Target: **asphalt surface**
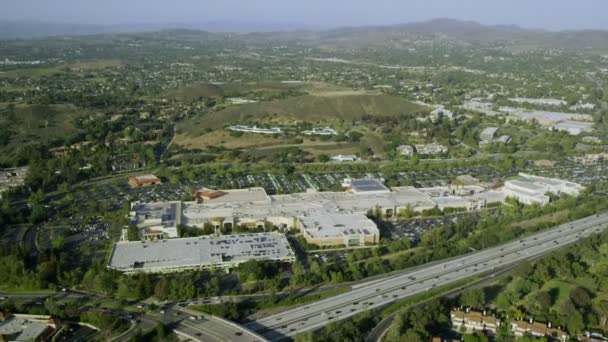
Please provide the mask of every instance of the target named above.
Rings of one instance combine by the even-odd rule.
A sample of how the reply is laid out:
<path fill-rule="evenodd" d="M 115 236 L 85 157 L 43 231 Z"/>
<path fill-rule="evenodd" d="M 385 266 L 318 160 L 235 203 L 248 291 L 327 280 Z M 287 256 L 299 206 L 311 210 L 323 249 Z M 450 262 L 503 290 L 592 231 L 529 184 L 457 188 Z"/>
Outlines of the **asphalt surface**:
<path fill-rule="evenodd" d="M 310 304 L 279 313 L 247 324 L 246 327 L 264 336 L 271 341 L 278 341 L 290 338 L 300 333 L 318 329 L 329 323 L 345 319 L 369 309 L 378 308 L 402 299 L 423 293 L 433 288 L 453 283 L 477 275 L 486 274 L 523 261 L 533 259 L 601 231 L 608 226 L 608 214 L 592 216 L 556 227 L 506 244 L 470 254 L 441 263 L 363 284 L 348 292 Z"/>
<path fill-rule="evenodd" d="M 176 334 L 194 341 L 209 342 L 224 342 L 228 341 L 237 342 L 266 342 L 266 339 L 232 322 L 220 318 L 186 309 L 181 309 L 187 314 L 187 318 L 183 319 L 175 326 L 173 330 Z"/>

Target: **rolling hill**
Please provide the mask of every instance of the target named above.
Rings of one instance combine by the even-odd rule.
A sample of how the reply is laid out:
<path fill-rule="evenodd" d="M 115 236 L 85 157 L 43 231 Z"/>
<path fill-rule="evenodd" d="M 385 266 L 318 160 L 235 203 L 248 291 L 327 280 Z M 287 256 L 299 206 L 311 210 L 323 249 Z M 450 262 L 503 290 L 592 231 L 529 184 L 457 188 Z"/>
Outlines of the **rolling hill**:
<path fill-rule="evenodd" d="M 262 121 L 287 124 L 293 122 L 303 121 L 325 123 L 336 120 L 341 121 L 358 121 L 365 115 L 392 116 L 408 113 L 425 113 L 427 109 L 399 97 L 381 94 L 340 94 L 332 96 L 308 95 L 293 97 L 282 100 L 263 102 L 232 106 L 217 112 L 192 118 L 180 124 L 178 128 L 187 134 L 197 135 L 208 129 L 217 129 L 229 124 L 233 124 L 246 121 Z"/>

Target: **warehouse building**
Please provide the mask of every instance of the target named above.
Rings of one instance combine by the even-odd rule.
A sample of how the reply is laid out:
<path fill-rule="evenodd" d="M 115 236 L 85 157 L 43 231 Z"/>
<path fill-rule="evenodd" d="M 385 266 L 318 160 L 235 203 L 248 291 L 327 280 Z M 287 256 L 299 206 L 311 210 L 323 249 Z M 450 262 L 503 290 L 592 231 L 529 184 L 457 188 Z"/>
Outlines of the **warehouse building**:
<path fill-rule="evenodd" d="M 114 245 L 109 261 L 108 268 L 131 274 L 136 273 L 161 273 L 216 268 L 233 268 L 244 262 L 251 260 L 286 262 L 295 262 L 295 255 L 285 236 L 278 233 L 260 233 L 252 234 L 217 236 L 208 236 L 151 241 L 119 242 Z"/>

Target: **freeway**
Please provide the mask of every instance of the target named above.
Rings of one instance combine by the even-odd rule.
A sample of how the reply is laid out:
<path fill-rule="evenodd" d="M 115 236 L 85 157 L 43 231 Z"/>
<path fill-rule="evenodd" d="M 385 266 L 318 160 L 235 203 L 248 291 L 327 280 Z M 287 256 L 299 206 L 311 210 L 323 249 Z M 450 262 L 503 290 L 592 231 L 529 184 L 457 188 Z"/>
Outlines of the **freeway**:
<path fill-rule="evenodd" d="M 367 310 L 381 307 L 401 299 L 423 293 L 433 288 L 449 284 L 477 275 L 492 273 L 526 260 L 530 260 L 601 231 L 608 226 L 608 214 L 591 216 L 559 226 L 555 228 L 528 236 L 516 241 L 456 258 L 424 268 L 406 271 L 396 275 L 362 284 L 348 292 L 310 304 L 289 310 L 248 323 L 246 327 L 264 336 L 271 341 L 278 341 L 290 338 L 300 333 L 320 328 L 331 322 L 342 320 Z"/>
<path fill-rule="evenodd" d="M 182 320 L 174 327 L 173 331 L 177 334 L 192 341 L 211 342 L 222 342 L 226 341 L 239 342 L 267 342 L 266 339 L 246 329 L 241 326 L 227 320 L 221 318 L 187 309 L 180 309 L 189 316 Z"/>

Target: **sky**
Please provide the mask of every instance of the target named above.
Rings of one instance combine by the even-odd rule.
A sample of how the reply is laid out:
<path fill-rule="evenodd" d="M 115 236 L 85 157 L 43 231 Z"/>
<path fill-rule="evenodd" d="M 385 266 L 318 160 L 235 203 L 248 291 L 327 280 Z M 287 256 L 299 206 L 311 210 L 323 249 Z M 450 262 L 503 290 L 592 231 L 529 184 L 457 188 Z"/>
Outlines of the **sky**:
<path fill-rule="evenodd" d="M 28 20 L 109 25 L 221 22 L 219 21 L 260 23 L 264 22 L 281 23 L 316 29 L 347 26 L 382 25 L 421 21 L 442 17 L 477 21 L 486 24 L 513 24 L 528 28 L 538 28 L 556 30 L 595 29 L 608 29 L 608 0 L 602 0 L 323 0 L 102 0 L 0 0 L 0 20 Z"/>

